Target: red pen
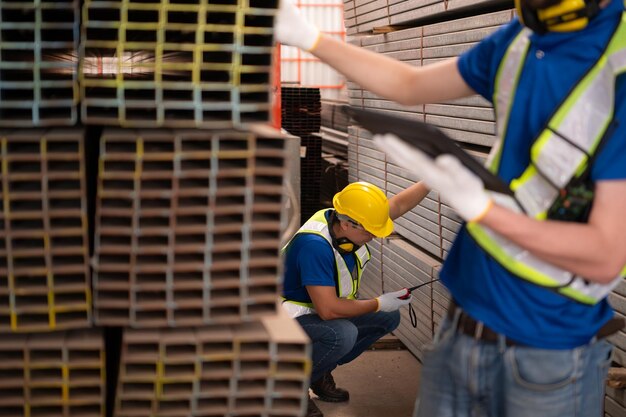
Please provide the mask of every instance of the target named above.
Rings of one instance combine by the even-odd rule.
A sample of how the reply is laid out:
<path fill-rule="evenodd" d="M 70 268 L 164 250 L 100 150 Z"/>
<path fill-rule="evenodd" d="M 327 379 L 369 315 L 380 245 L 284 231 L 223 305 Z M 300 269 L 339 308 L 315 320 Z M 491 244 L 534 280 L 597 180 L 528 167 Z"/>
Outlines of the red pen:
<path fill-rule="evenodd" d="M 410 294 L 415 290 L 423 286 L 430 284 L 434 282 L 439 281 L 439 279 L 435 279 L 430 281 L 408 288 L 405 288 L 407 291 L 406 295 L 397 298 L 404 299 L 402 300 L 409 298 Z"/>

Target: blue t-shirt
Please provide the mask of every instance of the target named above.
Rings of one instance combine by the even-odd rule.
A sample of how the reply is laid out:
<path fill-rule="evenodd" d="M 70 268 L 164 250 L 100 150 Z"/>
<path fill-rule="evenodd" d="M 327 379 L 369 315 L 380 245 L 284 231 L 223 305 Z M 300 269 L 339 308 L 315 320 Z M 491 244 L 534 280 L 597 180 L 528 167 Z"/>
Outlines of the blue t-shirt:
<path fill-rule="evenodd" d="M 284 257 L 285 264 L 283 290 L 283 296 L 289 300 L 311 303 L 311 300 L 304 286 L 336 286 L 335 278 L 337 273 L 334 253 L 331 245 L 320 235 L 309 233 L 298 233 L 289 244 Z M 348 270 L 352 271 L 356 266 L 354 254 L 341 255 L 346 263 Z M 328 220 L 331 209 L 324 214 Z"/>
<path fill-rule="evenodd" d="M 612 315 L 612 311 L 606 300 L 594 306 L 583 305 L 516 277 L 504 269 L 476 244 L 464 226 L 455 241 L 441 272 L 441 278 L 457 302 L 472 316 L 496 331 L 505 334 L 512 339 L 535 347 L 551 349 L 568 349 L 585 344 Z M 545 124 L 569 91 L 595 62 L 604 49 L 618 23 L 624 7 L 622 0 L 613 0 L 583 31 L 568 33 L 533 34 L 529 51 L 515 96 L 501 158 L 499 176 L 507 181 L 519 176 L 529 164 L 530 147 Z M 522 27 L 515 19 L 459 58 L 459 70 L 465 81 L 479 94 L 492 102 L 495 76 L 505 51 Z M 626 76 L 617 79 L 615 117 L 620 123 L 601 151 L 592 169 L 591 177 L 595 181 L 626 178 Z"/>

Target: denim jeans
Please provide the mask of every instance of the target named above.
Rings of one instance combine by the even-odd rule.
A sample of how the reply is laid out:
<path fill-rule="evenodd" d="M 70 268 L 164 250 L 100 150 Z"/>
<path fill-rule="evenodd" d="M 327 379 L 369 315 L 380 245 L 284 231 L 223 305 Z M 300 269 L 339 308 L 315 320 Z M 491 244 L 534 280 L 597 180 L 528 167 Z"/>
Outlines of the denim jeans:
<path fill-rule="evenodd" d="M 296 319 L 312 341 L 312 358 L 313 366 L 311 378 L 312 382 L 316 381 L 327 372 L 331 371 L 338 366 L 352 361 L 376 341 L 386 334 L 394 330 L 398 327 L 400 320 L 399 311 L 369 313 L 361 316 L 343 319 L 323 320 L 316 314 L 310 314 L 297 317 Z"/>
<path fill-rule="evenodd" d="M 455 331 L 450 320 L 444 320 L 433 345 L 424 353 L 420 392 L 413 417 L 603 417 L 604 385 L 610 363 L 612 347 L 606 340 L 593 341 L 586 345 L 568 350 L 550 350 L 519 346 L 506 346 L 504 338 L 497 343 L 486 343 Z"/>

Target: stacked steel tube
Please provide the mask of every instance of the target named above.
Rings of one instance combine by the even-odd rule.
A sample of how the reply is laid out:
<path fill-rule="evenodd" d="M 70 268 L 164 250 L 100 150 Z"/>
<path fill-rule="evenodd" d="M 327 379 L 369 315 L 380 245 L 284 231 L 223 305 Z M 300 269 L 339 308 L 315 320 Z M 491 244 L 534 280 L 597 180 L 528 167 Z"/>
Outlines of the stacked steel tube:
<path fill-rule="evenodd" d="M 21 417 L 226 415 L 230 414 L 303 416 L 306 406 L 310 361 L 309 340 L 293 320 L 277 315 L 281 271 L 279 253 L 285 223 L 283 180 L 288 177 L 287 142 L 291 138 L 269 127 L 273 24 L 279 0 L 200 0 L 34 1 L 0 1 L 0 127 L 20 127 L 0 132 L 0 352 L 0 416 Z"/>
<path fill-rule="evenodd" d="M 77 416 L 96 417 L 104 415 L 104 394 L 105 380 L 104 367 L 105 355 L 101 332 L 97 329 L 39 334 L 3 336 L 0 340 L 0 356 L 4 359 L 0 363 L 0 385 L 2 389 L 0 408 L 3 417 L 40 416 Z"/>
<path fill-rule="evenodd" d="M 94 290 L 95 320 L 97 324 L 139 327 L 172 327 L 250 321 L 275 312 L 280 280 L 278 251 L 280 243 L 283 182 L 286 171 L 284 138 L 246 131 L 207 132 L 198 130 L 170 132 L 166 131 L 107 130 L 102 134 L 99 166 L 94 267 Z"/>
<path fill-rule="evenodd" d="M 306 345 L 298 335 L 301 331 L 295 321 L 275 317 L 249 323 L 190 329 L 150 330 L 127 330 L 124 340 L 115 415 L 121 417 L 156 415 L 179 416 L 272 415 L 297 416 L 303 413 L 303 387 L 308 387 L 302 377 L 311 371 Z"/>
<path fill-rule="evenodd" d="M 92 311 L 89 264 L 89 244 L 84 129 L 78 126 L 78 57 L 80 9 L 78 0 L 63 0 L 52 2 L 28 1 L 0 1 L 0 127 L 19 128 L 0 132 L 0 355 L 3 359 L 0 364 L 0 415 L 10 417 L 33 416 L 105 416 L 105 346 L 101 329 L 91 329 Z"/>
<path fill-rule="evenodd" d="M 82 118 L 85 123 L 131 127 L 155 127 L 228 128 L 256 121 L 267 121 L 270 109 L 269 97 L 274 16 L 278 0 L 246 0 L 179 2 L 157 1 L 148 2 L 131 0 L 114 2 L 86 0 L 83 8 L 80 85 Z"/>
<path fill-rule="evenodd" d="M 82 131 L 53 129 L 49 131 L 25 129 L 0 132 L 2 172 L 0 186 L 2 203 L 0 238 L 0 296 L 2 301 L 0 316 L 0 332 L 40 331 L 85 327 L 90 324 L 91 308 L 88 260 L 88 237 L 86 213 L 86 190 L 84 172 Z"/>
<path fill-rule="evenodd" d="M 78 119 L 78 60 L 77 53 L 79 41 L 79 0 L 61 0 L 53 2 L 16 0 L 0 2 L 0 20 L 1 24 L 0 43 L 0 126 L 22 127 L 27 126 L 74 126 Z"/>

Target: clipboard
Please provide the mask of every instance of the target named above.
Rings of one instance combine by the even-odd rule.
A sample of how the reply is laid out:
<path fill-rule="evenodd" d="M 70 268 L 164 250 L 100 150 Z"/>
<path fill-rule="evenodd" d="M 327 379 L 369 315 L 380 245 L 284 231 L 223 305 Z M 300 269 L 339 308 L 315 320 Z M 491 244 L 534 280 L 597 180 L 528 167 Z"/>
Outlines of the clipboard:
<path fill-rule="evenodd" d="M 513 192 L 505 182 L 486 168 L 478 161 L 466 152 L 453 140 L 435 126 L 422 122 L 371 110 L 360 109 L 346 106 L 343 110 L 363 127 L 375 134 L 381 134 L 392 133 L 412 146 L 417 148 L 433 158 L 443 154 L 451 154 L 458 158 L 461 163 L 479 177 L 484 182 L 485 189 L 510 196 L 514 196 Z"/>

